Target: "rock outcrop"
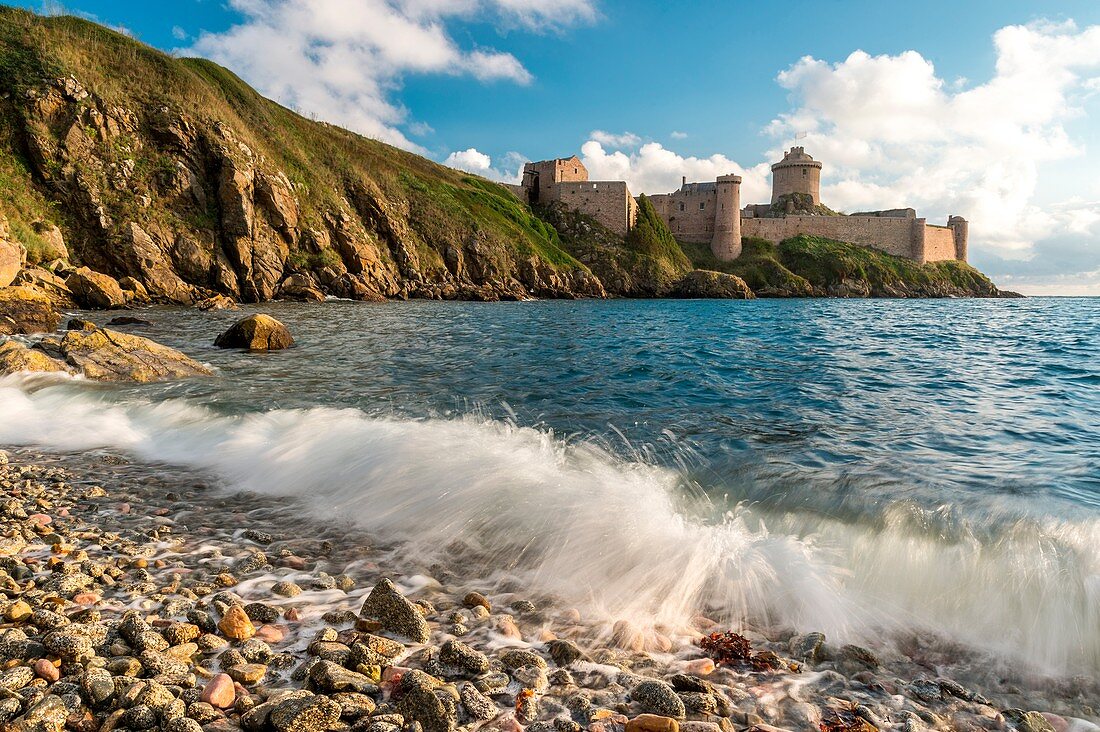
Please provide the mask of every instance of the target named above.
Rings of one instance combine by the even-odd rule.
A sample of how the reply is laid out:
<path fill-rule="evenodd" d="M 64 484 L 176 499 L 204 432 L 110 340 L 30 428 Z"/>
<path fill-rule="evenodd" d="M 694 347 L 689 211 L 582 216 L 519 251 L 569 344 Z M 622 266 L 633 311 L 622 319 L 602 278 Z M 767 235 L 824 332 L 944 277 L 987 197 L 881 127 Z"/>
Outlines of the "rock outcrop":
<path fill-rule="evenodd" d="M 238 321 L 215 340 L 215 346 L 222 348 L 240 348 L 257 351 L 278 350 L 288 348 L 294 345 L 294 340 L 285 325 L 270 316 L 263 314 L 256 314 L 244 318 Z"/>
<path fill-rule="evenodd" d="M 58 372 L 71 373 L 72 369 L 64 362 L 51 357 L 41 350 L 29 347 L 19 341 L 8 340 L 0 344 L 0 374 L 10 374 L 20 372 Z"/>
<path fill-rule="evenodd" d="M 113 278 L 105 274 L 94 271 L 86 267 L 81 267 L 68 276 L 64 282 L 79 306 L 89 309 L 111 309 L 124 307 L 127 303 L 127 299 L 118 282 Z"/>
<path fill-rule="evenodd" d="M 77 327 L 59 336 L 48 336 L 30 347 L 11 340 L 5 342 L 0 348 L 0 373 L 13 373 L 19 371 L 60 371 L 81 374 L 93 380 L 149 382 L 180 378 L 211 375 L 211 370 L 176 350 L 146 338 L 98 327 L 85 321 L 75 321 L 72 325 Z"/>
<path fill-rule="evenodd" d="M 26 252 L 22 245 L 15 241 L 12 237 L 8 221 L 4 215 L 0 213 L 0 287 L 5 287 L 11 284 L 24 264 L 26 257 Z"/>
<path fill-rule="evenodd" d="M 0 287 L 0 335 L 26 334 L 50 332 L 56 329 L 60 321 L 60 315 L 55 311 L 53 301 L 45 294 L 33 288 L 25 286 Z"/>
<path fill-rule="evenodd" d="M 755 299 L 755 294 L 742 279 L 734 275 L 706 270 L 692 270 L 678 284 L 673 293 L 674 297 L 685 298 L 722 299 Z"/>

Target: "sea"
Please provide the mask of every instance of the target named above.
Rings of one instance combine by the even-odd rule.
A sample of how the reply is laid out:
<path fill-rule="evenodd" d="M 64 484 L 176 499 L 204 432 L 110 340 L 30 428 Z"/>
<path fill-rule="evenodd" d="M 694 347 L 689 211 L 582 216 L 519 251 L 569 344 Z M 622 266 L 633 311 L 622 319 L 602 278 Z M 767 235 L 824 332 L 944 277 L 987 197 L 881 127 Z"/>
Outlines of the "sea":
<path fill-rule="evenodd" d="M 175 347 L 215 368 L 215 377 L 146 385 L 108 384 L 51 376 L 9 376 L 0 381 L 0 444 L 67 453 L 116 451 L 148 464 L 213 476 L 222 491 L 282 495 L 308 514 L 403 548 L 417 566 L 450 559 L 453 571 L 483 584 L 515 583 L 601 617 L 669 627 L 703 614 L 734 627 L 788 628 L 873 645 L 904 634 L 941 639 L 1055 674 L 1100 675 L 1100 298 L 1034 298 L 1014 300 L 862 300 L 431 302 L 267 304 L 211 314 L 184 308 L 151 308 L 130 313 L 152 324 L 118 327 Z M 268 312 L 290 327 L 297 346 L 280 352 L 250 353 L 212 347 L 216 335 L 249 312 Z M 103 325 L 113 313 L 79 313 Z"/>

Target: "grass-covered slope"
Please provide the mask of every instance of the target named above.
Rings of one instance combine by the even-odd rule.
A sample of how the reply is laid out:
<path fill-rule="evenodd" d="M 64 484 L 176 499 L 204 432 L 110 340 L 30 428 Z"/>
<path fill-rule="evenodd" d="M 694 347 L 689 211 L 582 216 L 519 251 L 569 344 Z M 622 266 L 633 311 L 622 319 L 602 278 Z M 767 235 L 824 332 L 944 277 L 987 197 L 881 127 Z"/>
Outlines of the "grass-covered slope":
<path fill-rule="evenodd" d="M 909 259 L 891 255 L 876 249 L 802 234 L 776 245 L 763 239 L 744 238 L 742 255 L 731 263 L 716 260 L 705 245 L 681 244 L 696 266 L 733 274 L 742 277 L 758 296 L 769 297 L 833 296 L 846 297 L 938 297 L 961 296 L 994 297 L 1005 295 L 988 278 L 966 263 L 949 261 L 921 264 Z"/>
<path fill-rule="evenodd" d="M 554 294 L 555 288 L 599 295 L 599 286 L 582 265 L 562 248 L 556 233 L 502 186 L 450 169 L 419 156 L 330 125 L 310 120 L 259 95 L 231 72 L 206 60 L 175 58 L 101 26 L 74 17 L 46 17 L 0 5 L 0 209 L 34 261 L 45 248 L 34 230 L 52 221 L 68 240 L 71 258 L 119 275 L 132 274 L 125 261 L 135 223 L 151 238 L 157 256 L 189 286 L 257 299 L 273 296 L 283 278 L 299 269 L 323 287 L 322 279 L 351 276 L 362 286 L 382 295 L 451 296 Z"/>

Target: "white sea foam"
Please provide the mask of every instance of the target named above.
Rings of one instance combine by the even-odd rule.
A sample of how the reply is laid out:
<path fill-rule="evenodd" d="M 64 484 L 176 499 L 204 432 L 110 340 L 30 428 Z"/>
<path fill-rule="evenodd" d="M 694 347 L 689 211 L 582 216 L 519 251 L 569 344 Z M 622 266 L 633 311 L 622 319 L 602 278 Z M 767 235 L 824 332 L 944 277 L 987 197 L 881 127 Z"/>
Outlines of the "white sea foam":
<path fill-rule="evenodd" d="M 32 445 L 55 450 L 120 449 L 146 460 L 178 464 L 211 472 L 233 489 L 297 497 L 319 517 L 345 520 L 386 541 L 402 542 L 410 557 L 449 556 L 477 557 L 477 564 L 460 567 L 472 579 L 488 581 L 508 575 L 607 619 L 628 618 L 643 624 L 682 625 L 700 611 L 735 626 L 744 619 L 802 630 L 820 630 L 835 639 L 864 640 L 904 628 L 934 629 L 982 648 L 1032 660 L 1050 671 L 1100 670 L 1100 521 L 1010 522 L 998 536 L 978 538 L 964 532 L 949 539 L 914 525 L 906 511 L 889 512 L 873 525 L 796 512 L 759 514 L 743 508 L 719 517 L 707 503 L 685 498 L 681 476 L 672 470 L 618 458 L 590 444 L 568 444 L 545 432 L 477 419 L 418 421 L 369 417 L 358 410 L 318 408 L 224 416 L 181 400 L 121 401 L 111 392 L 72 382 L 45 386 L 18 376 L 0 380 L 0 444 Z"/>

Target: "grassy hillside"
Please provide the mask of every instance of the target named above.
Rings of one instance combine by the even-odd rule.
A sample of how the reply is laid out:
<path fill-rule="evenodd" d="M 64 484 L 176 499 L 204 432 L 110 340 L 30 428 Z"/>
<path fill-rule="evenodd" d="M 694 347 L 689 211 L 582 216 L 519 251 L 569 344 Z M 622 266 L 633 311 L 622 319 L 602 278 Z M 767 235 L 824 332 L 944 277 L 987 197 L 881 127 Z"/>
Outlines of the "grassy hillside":
<path fill-rule="evenodd" d="M 586 269 L 562 248 L 556 233 L 503 187 L 343 129 L 308 119 L 259 95 L 230 71 L 203 59 L 177 59 L 101 26 L 73 17 L 44 17 L 0 5 L 0 211 L 9 217 L 17 236 L 32 253 L 40 249 L 32 223 L 52 220 L 64 230 L 74 259 L 109 265 L 112 259 L 91 240 L 105 234 L 89 224 L 88 197 L 103 205 L 116 228 L 133 220 L 149 231 L 165 231 L 163 250 L 182 234 L 216 246 L 227 247 L 218 175 L 226 163 L 211 152 L 226 136 L 248 149 L 257 175 L 285 176 L 300 212 L 292 232 L 284 232 L 285 262 L 333 261 L 333 256 L 312 250 L 293 258 L 295 249 L 319 247 L 301 233 L 320 230 L 335 240 L 341 235 L 332 220 L 353 215 L 363 225 L 356 246 L 374 245 L 381 267 L 395 279 L 473 285 L 519 276 L 518 262 L 536 256 L 542 274 Z M 172 195 L 171 179 L 178 165 L 186 165 L 205 190 L 206 207 Z M 90 97 L 68 96 L 63 83 L 71 77 Z M 190 148 L 163 132 L 165 128 L 188 132 Z M 126 183 L 117 186 L 110 176 L 122 164 L 128 169 Z M 43 98 L 63 100 L 64 109 L 43 108 Z M 378 221 L 388 216 L 408 223 L 407 231 L 395 223 Z M 454 263 L 476 265 L 456 273 Z M 211 280 L 192 284 L 214 287 Z M 104 128 L 95 124 L 107 116 Z"/>

